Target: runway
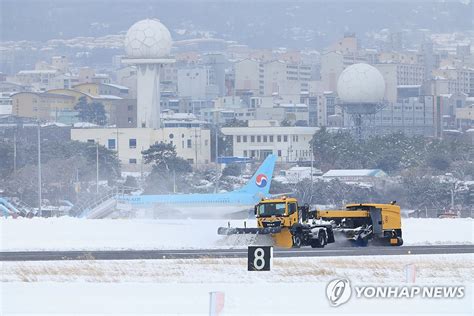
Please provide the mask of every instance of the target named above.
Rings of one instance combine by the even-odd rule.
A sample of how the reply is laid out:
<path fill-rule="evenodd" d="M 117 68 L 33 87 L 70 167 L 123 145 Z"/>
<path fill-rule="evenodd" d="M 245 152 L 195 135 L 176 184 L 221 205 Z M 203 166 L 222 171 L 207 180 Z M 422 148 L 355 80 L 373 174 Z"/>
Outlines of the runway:
<path fill-rule="evenodd" d="M 62 260 L 136 260 L 159 259 L 187 259 L 210 258 L 247 258 L 247 249 L 184 249 L 182 250 L 144 250 L 78 251 L 32 251 L 10 252 L 0 252 L 0 261 L 39 261 Z M 323 249 L 302 248 L 298 249 L 288 249 L 274 248 L 273 254 L 275 258 L 296 257 L 314 257 L 337 256 L 371 256 L 394 255 L 440 254 L 474 253 L 474 245 L 425 245 L 427 246 L 377 247 L 373 246 L 369 247 L 348 247 L 328 246 Z"/>

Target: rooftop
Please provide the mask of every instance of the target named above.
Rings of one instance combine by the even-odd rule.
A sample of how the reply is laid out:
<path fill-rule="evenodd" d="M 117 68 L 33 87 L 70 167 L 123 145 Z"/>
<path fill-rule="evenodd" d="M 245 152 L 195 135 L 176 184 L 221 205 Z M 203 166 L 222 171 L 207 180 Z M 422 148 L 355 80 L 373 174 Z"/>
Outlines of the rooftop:
<path fill-rule="evenodd" d="M 334 170 L 330 170 L 323 175 L 323 177 L 380 177 L 387 176 L 387 175 L 383 170 L 379 169 L 332 169 Z"/>

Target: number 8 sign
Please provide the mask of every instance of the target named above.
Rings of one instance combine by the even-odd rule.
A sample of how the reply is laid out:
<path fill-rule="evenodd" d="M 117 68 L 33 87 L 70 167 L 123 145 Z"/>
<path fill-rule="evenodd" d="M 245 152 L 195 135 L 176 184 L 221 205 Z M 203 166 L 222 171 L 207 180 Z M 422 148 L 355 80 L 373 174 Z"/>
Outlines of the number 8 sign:
<path fill-rule="evenodd" d="M 270 271 L 272 263 L 273 251 L 273 246 L 248 246 L 248 271 Z"/>

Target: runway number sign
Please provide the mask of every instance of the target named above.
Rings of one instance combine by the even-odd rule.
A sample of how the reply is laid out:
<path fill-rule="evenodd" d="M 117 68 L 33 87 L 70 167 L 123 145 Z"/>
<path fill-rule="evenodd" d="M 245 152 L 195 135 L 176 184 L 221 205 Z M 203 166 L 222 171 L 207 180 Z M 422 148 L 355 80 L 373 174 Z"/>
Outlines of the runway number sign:
<path fill-rule="evenodd" d="M 273 246 L 248 246 L 248 271 L 270 271 L 271 269 L 273 253 Z"/>

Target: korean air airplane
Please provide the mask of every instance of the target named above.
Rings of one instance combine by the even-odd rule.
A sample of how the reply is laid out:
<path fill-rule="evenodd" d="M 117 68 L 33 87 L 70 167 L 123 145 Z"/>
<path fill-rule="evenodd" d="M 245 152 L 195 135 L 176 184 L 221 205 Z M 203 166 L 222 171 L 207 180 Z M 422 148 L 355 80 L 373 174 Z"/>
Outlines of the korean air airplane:
<path fill-rule="evenodd" d="M 256 203 L 264 197 L 268 197 L 276 158 L 274 155 L 269 155 L 264 161 L 246 185 L 241 188 L 231 192 L 210 194 L 183 194 L 161 195 L 145 195 L 135 196 L 129 195 L 123 196 L 118 199 L 118 203 L 128 203 L 137 208 L 147 208 L 151 207 L 158 212 L 169 214 L 176 212 L 176 216 L 201 217 L 223 217 L 235 213 L 248 214 Z"/>

